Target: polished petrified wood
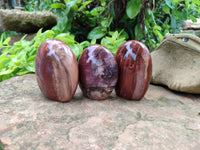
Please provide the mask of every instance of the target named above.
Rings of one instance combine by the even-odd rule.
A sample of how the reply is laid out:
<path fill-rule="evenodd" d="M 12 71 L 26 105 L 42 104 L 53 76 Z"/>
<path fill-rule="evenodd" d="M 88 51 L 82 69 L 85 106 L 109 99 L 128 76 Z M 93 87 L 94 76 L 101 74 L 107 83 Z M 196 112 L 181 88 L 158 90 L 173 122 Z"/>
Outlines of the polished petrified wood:
<path fill-rule="evenodd" d="M 93 45 L 86 48 L 80 58 L 79 63 L 79 84 L 84 96 L 93 99 L 99 100 L 106 99 L 110 94 L 114 88 L 117 82 L 118 76 L 118 70 L 117 63 L 114 56 L 113 55 L 107 48 L 101 45 Z"/>
<path fill-rule="evenodd" d="M 116 88 L 116 93 L 117 95 L 127 99 L 134 100 L 141 100 L 146 92 L 151 78 L 152 63 L 150 54 L 146 46 L 140 42 L 139 41 L 131 40 L 132 41 L 128 41 L 121 46 L 118 50 L 116 55 L 116 59 L 118 64 L 119 73 L 119 77 L 118 82 Z"/>
<path fill-rule="evenodd" d="M 71 49 L 71 48 L 61 41 L 56 39 L 50 39 L 41 44 L 37 52 L 35 61 L 36 63 L 36 75 L 38 84 L 41 90 L 45 97 L 49 98 L 49 99 L 63 102 L 70 101 L 72 98 L 74 94 L 78 84 L 78 64 L 76 58 Z"/>

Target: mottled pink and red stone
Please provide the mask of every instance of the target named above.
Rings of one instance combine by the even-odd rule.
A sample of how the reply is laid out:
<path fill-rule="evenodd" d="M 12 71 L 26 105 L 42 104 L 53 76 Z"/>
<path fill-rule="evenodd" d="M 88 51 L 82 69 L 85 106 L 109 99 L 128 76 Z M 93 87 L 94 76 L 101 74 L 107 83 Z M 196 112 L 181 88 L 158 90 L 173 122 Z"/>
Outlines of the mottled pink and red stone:
<path fill-rule="evenodd" d="M 97 45 L 92 45 L 86 48 L 82 54 L 79 60 L 79 84 L 84 96 L 90 98 L 90 99 L 101 100 L 108 98 L 111 93 L 115 87 L 118 77 L 118 68 L 117 63 L 113 54 L 105 47 L 101 45 L 95 44 Z"/>
<path fill-rule="evenodd" d="M 146 92 L 148 88 L 150 82 L 152 67 L 152 62 L 150 54 L 147 47 L 142 43 L 138 41 L 132 40 L 130 40 L 123 44 L 118 50 L 116 56 L 116 60 L 118 64 L 119 73 L 119 77 L 118 82 L 116 88 L 116 93 L 117 95 L 126 99 L 135 100 L 141 100 Z"/>
<path fill-rule="evenodd" d="M 70 101 L 72 98 L 76 90 L 78 83 L 78 64 L 76 58 L 71 49 L 71 48 L 61 41 L 56 39 L 51 39 L 42 43 L 39 48 L 37 52 L 35 61 L 36 67 L 36 75 L 38 84 L 41 90 L 45 97 L 49 98 L 49 99 L 63 102 Z"/>

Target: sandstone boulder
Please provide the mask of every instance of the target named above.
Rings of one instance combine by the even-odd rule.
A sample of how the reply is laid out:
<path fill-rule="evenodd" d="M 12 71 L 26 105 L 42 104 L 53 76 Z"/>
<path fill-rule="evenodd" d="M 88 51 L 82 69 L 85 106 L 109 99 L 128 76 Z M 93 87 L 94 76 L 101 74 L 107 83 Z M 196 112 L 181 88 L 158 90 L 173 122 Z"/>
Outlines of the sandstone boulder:
<path fill-rule="evenodd" d="M 151 54 L 152 58 L 152 67 L 153 65 L 152 73 L 152 77 L 151 82 L 155 84 L 160 84 L 165 85 L 171 89 L 176 91 L 180 91 L 182 92 L 199 94 L 200 92 L 200 38 L 194 35 L 188 34 L 168 34 L 163 40 L 157 49 Z"/>
<path fill-rule="evenodd" d="M 24 33 L 34 33 L 36 32 L 41 28 L 45 29 L 43 30 L 49 29 L 56 25 L 58 17 L 54 14 L 50 12 L 45 11 L 41 12 L 38 11 L 34 12 L 27 12 L 19 10 L 14 10 L 16 9 L 11 10 L 5 9 L 0 9 L 0 21 L 1 27 L 3 30 L 4 31 L 14 31 Z"/>

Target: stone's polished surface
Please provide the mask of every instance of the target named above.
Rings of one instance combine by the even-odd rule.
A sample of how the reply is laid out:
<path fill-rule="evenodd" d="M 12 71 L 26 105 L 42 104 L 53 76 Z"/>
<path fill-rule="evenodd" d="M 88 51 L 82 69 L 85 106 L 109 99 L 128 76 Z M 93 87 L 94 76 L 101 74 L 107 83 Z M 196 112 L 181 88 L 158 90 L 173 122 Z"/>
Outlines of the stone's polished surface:
<path fill-rule="evenodd" d="M 82 90 L 84 96 L 93 99 L 100 100 L 108 98 L 110 94 L 114 88 L 117 82 L 118 76 L 118 70 L 117 63 L 114 56 L 113 55 L 107 48 L 101 45 L 95 44 L 97 45 L 92 45 L 86 48 L 80 58 L 79 63 L 79 84 Z"/>
<path fill-rule="evenodd" d="M 39 87 L 44 95 L 46 97 L 50 99 L 63 102 L 70 101 L 76 90 L 78 83 L 78 64 L 75 56 L 69 46 L 68 46 L 63 42 L 59 40 L 55 39 L 50 39 L 41 44 L 37 52 L 36 57 L 36 75 Z"/>
<path fill-rule="evenodd" d="M 116 55 L 116 59 L 118 64 L 119 72 L 119 77 L 118 82 L 116 88 L 116 93 L 117 95 L 127 99 L 134 100 L 141 100 L 147 90 L 150 80 L 151 76 L 152 64 L 150 53 L 145 45 L 138 41 L 130 40 L 132 41 L 128 41 L 121 46 L 118 50 Z"/>

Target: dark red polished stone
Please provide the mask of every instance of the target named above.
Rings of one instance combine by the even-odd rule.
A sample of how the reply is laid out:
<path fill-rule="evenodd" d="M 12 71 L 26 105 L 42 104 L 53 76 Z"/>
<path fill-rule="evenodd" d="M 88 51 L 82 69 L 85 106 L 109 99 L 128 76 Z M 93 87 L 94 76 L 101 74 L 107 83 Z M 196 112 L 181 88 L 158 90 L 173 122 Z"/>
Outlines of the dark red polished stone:
<path fill-rule="evenodd" d="M 115 87 L 118 77 L 118 70 L 117 63 L 114 56 L 113 55 L 107 48 L 101 45 L 92 45 L 86 48 L 82 54 L 79 60 L 79 84 L 84 96 L 93 99 L 99 100 L 106 99 L 110 94 Z"/>
<path fill-rule="evenodd" d="M 116 55 L 116 59 L 118 64 L 119 73 L 119 77 L 118 82 L 116 88 L 116 93 L 117 95 L 126 99 L 135 100 L 141 100 L 146 92 L 148 88 L 150 82 L 152 67 L 152 63 L 150 54 L 147 47 L 142 43 L 138 41 L 133 40 L 129 41 L 128 41 L 121 46 L 118 50 Z"/>
<path fill-rule="evenodd" d="M 72 98 L 76 90 L 78 83 L 78 64 L 76 58 L 71 49 L 71 48 L 61 41 L 56 39 L 51 39 L 42 43 L 39 48 L 37 52 L 35 61 L 36 65 L 36 75 L 38 84 L 44 96 L 50 99 L 63 102 L 70 101 Z"/>

